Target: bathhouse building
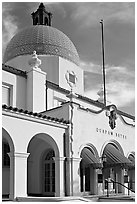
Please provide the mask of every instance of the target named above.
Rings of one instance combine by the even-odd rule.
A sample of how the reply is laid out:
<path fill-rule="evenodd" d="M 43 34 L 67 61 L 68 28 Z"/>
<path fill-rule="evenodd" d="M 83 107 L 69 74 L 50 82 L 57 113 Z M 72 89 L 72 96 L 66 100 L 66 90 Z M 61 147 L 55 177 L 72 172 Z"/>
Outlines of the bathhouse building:
<path fill-rule="evenodd" d="M 3 57 L 2 72 L 2 194 L 13 200 L 17 198 L 33 196 L 35 197 L 46 196 L 60 197 L 65 196 L 105 195 L 109 184 L 109 190 L 112 194 L 127 193 L 126 186 L 133 190 L 135 189 L 135 117 L 119 110 L 113 103 L 105 105 L 102 101 L 102 92 L 100 92 L 99 100 L 96 101 L 90 98 L 84 97 L 84 76 L 83 71 L 80 67 L 80 59 L 76 48 L 71 40 L 61 31 L 52 26 L 52 14 L 46 10 L 42 2 L 36 11 L 32 13 L 32 25 L 20 31 L 12 38 L 8 44 Z"/>

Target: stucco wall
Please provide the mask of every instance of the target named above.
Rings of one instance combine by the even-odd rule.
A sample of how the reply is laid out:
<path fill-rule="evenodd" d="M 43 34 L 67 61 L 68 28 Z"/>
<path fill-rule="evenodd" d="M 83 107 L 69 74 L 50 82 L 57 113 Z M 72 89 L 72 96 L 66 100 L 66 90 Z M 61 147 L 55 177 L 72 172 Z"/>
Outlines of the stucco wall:
<path fill-rule="evenodd" d="M 42 168 L 40 163 L 41 161 L 41 155 L 46 149 L 51 148 L 55 151 L 55 157 L 60 158 L 58 157 L 64 158 L 64 134 L 66 130 L 67 126 L 66 125 L 49 122 L 45 123 L 44 120 L 37 119 L 28 117 L 26 115 L 13 113 L 10 116 L 10 112 L 9 115 L 3 115 L 2 122 L 3 129 L 7 131 L 12 139 L 14 146 L 16 160 L 15 161 L 15 172 L 13 172 L 15 175 L 15 184 L 13 185 L 15 189 L 15 196 L 25 196 L 25 191 L 28 189 L 24 186 L 27 186 L 26 173 L 27 175 L 27 157 L 23 155 L 29 156 L 29 152 L 32 156 L 33 160 L 33 165 L 29 166 L 29 170 L 28 175 L 32 175 L 29 178 L 29 193 L 37 194 L 42 193 L 42 183 L 41 185 L 42 180 L 41 175 L 42 177 L 41 170 Z M 64 188 L 63 182 L 60 183 L 61 179 L 59 161 L 56 166 L 56 183 L 55 181 L 56 189 L 56 195 L 59 196 L 61 191 L 63 192 L 62 187 L 57 187 L 61 185 Z M 36 138 L 41 139 L 35 143 L 36 145 L 32 153 L 28 148 L 32 138 Z"/>
<path fill-rule="evenodd" d="M 41 59 L 41 64 L 40 66 L 41 70 L 47 73 L 47 80 L 51 81 L 52 82 L 58 84 L 59 80 L 59 73 L 58 69 L 59 65 L 59 59 L 57 58 L 60 58 L 56 56 L 44 55 L 39 55 L 38 58 Z M 12 59 L 6 63 L 6 64 L 11 66 L 17 69 L 25 71 L 29 71 L 30 70 L 30 66 L 29 66 L 28 62 L 31 58 L 33 56 L 29 55 L 26 55 L 22 56 L 18 56 Z"/>
<path fill-rule="evenodd" d="M 59 84 L 59 57 L 57 56 L 40 55 L 39 58 L 40 60 L 41 58 L 41 63 L 40 67 L 42 70 L 43 71 L 47 73 L 47 80 L 56 84 Z"/>
<path fill-rule="evenodd" d="M 76 87 L 74 87 L 74 92 L 78 93 L 82 95 L 83 95 L 84 88 L 83 79 L 84 81 L 83 76 L 84 78 L 83 74 L 83 70 L 79 67 L 73 63 L 68 61 L 69 60 L 62 59 L 64 58 L 59 58 L 59 86 L 68 90 L 70 90 L 70 88 L 68 84 L 65 76 L 67 72 L 68 71 L 72 71 L 76 74 L 77 80 Z"/>
<path fill-rule="evenodd" d="M 27 85 L 26 87 L 27 83 L 26 84 L 27 80 L 28 79 L 18 76 L 17 76 L 16 93 L 17 96 L 15 97 L 17 98 L 16 105 L 18 108 L 26 109 L 26 89 Z"/>
<path fill-rule="evenodd" d="M 8 65 L 17 69 L 24 71 L 28 71 L 30 68 L 29 63 L 28 65 L 29 58 L 30 60 L 31 55 L 26 55 L 22 56 L 18 56 L 10 60 L 5 64 Z"/>
<path fill-rule="evenodd" d="M 124 152 L 125 157 L 128 153 L 132 151 L 135 151 L 135 128 L 125 124 L 124 124 L 119 115 L 116 121 L 116 129 L 112 130 L 109 125 L 109 119 L 106 115 L 104 111 L 99 114 L 90 113 L 83 110 L 78 109 L 75 105 L 73 119 L 74 128 L 73 143 L 73 147 L 75 154 L 76 158 L 80 153 L 80 149 L 81 151 L 82 145 L 89 143 L 93 144 L 96 148 L 100 157 L 103 152 L 103 149 L 107 143 L 108 142 L 112 140 L 114 140 L 118 142 L 121 146 Z"/>
<path fill-rule="evenodd" d="M 10 73 L 3 70 L 2 73 L 2 83 L 5 83 L 11 87 L 11 104 L 12 106 L 24 109 L 26 108 L 26 78 Z"/>
<path fill-rule="evenodd" d="M 32 118 L 32 120 L 29 120 L 29 117 L 24 117 L 24 119 L 20 119 L 17 114 L 16 116 L 18 117 L 11 117 L 4 115 L 3 116 L 2 121 L 2 125 L 4 129 L 8 132 L 9 132 L 14 144 L 15 148 L 15 152 L 27 152 L 27 149 L 29 142 L 33 136 L 40 133 L 44 133 L 49 135 L 55 140 L 57 145 L 60 150 L 60 155 L 64 154 L 63 153 L 63 135 L 65 131 L 65 129 L 63 128 L 48 124 L 42 124 L 42 120 L 40 123 L 40 121 L 34 122 Z"/>

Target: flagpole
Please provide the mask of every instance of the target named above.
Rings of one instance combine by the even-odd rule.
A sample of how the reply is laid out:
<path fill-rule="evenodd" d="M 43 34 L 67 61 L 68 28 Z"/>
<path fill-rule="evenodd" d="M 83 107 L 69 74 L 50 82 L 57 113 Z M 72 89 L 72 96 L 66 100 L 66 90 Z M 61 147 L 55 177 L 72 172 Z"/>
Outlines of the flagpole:
<path fill-rule="evenodd" d="M 106 107 L 106 85 L 105 70 L 105 59 L 104 54 L 105 56 L 104 51 L 104 37 L 103 24 L 103 20 L 101 19 L 100 23 L 101 25 L 101 29 L 102 33 L 101 31 L 102 43 L 102 59 L 103 73 L 103 78 L 104 92 L 104 104 Z"/>

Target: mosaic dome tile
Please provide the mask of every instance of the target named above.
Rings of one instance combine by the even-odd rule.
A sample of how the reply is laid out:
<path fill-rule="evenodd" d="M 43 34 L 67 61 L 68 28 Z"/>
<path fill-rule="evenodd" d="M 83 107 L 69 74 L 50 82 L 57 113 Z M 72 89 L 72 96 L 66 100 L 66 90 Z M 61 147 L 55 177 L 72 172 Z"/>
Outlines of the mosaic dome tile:
<path fill-rule="evenodd" d="M 17 56 L 32 54 L 35 49 L 37 53 L 39 55 L 45 55 L 43 54 L 50 55 L 54 55 L 62 57 L 68 60 L 73 62 L 78 65 L 79 65 L 79 56 L 75 47 L 71 40 L 62 32 L 55 28 L 49 26 L 37 25 L 36 26 L 32 26 L 24 29 L 17 33 L 11 40 L 7 46 L 6 50 L 5 51 L 3 59 L 3 63 L 5 63 L 14 58 Z"/>

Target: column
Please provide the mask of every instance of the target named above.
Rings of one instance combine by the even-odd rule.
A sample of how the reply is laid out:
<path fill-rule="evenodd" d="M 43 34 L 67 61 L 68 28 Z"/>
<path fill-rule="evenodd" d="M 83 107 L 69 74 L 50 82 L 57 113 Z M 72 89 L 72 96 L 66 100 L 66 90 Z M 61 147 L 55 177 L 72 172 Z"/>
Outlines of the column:
<path fill-rule="evenodd" d="M 94 194 L 97 195 L 98 193 L 98 169 L 94 169 Z"/>
<path fill-rule="evenodd" d="M 9 152 L 8 154 L 10 158 L 10 191 L 9 198 L 10 200 L 14 200 L 14 153 L 13 152 Z"/>
<path fill-rule="evenodd" d="M 105 183 L 106 175 L 105 177 L 106 171 L 105 167 L 104 169 L 103 167 L 102 172 L 103 181 L 102 184 L 102 190 L 103 196 L 105 193 Z"/>
<path fill-rule="evenodd" d="M 119 166 L 117 174 L 118 182 L 122 184 L 124 184 L 124 169 L 123 169 L 120 167 Z M 120 185 L 118 185 L 118 193 L 124 193 L 124 187 Z"/>
<path fill-rule="evenodd" d="M 65 185 L 64 176 L 64 163 L 65 157 L 54 157 L 55 165 L 55 196 L 58 197 L 60 196 L 61 197 L 65 196 L 65 187 L 64 183 Z"/>
<path fill-rule="evenodd" d="M 72 168 L 73 167 L 72 171 L 73 169 L 72 174 L 73 172 L 73 194 L 74 196 L 78 196 L 81 195 L 80 186 L 80 162 L 82 158 L 72 158 L 73 164 Z"/>
<path fill-rule="evenodd" d="M 13 152 L 9 153 L 11 163 L 10 166 L 10 199 L 15 199 L 17 197 L 27 197 L 27 159 L 29 155 L 29 153 L 22 153 Z"/>
<path fill-rule="evenodd" d="M 115 186 L 116 190 L 115 188 L 116 194 L 118 194 L 118 184 L 117 183 L 115 185 L 116 187 Z M 118 174 L 116 170 L 116 182 L 117 182 L 118 182 Z M 117 171 L 117 168 L 116 169 Z"/>

